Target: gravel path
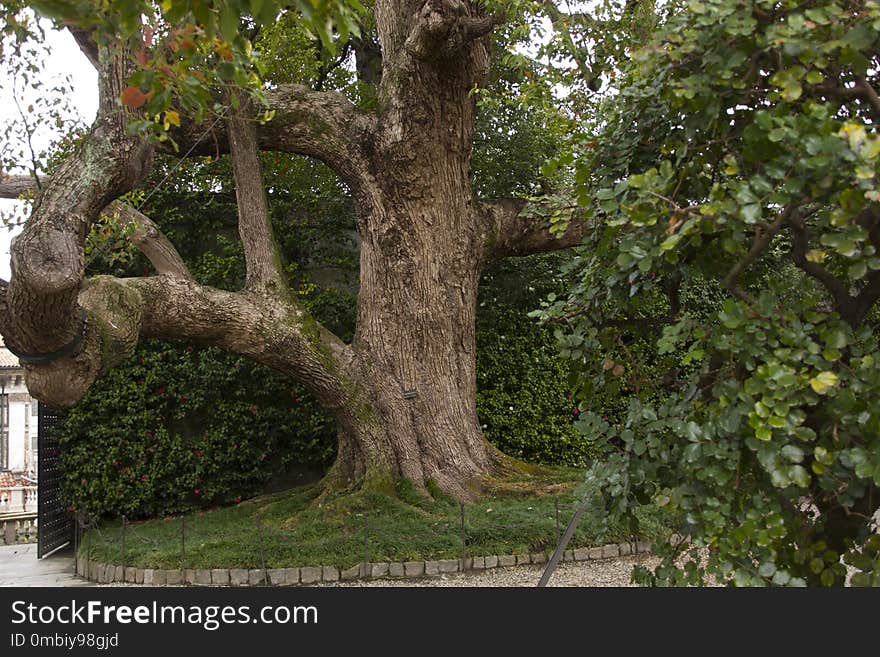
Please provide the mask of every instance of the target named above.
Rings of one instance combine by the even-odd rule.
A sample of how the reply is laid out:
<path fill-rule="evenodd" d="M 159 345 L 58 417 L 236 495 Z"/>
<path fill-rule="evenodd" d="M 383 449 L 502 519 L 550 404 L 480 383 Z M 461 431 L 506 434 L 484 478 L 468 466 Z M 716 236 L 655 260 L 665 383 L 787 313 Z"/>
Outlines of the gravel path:
<path fill-rule="evenodd" d="M 535 587 L 543 572 L 545 565 L 530 565 L 466 572 L 415 579 L 392 579 L 358 580 L 320 584 L 327 587 Z M 652 567 L 660 561 L 652 555 L 644 554 L 620 558 L 562 563 L 556 570 L 550 580 L 549 586 L 564 587 L 619 587 L 632 586 L 630 575 L 634 564 L 644 564 Z"/>

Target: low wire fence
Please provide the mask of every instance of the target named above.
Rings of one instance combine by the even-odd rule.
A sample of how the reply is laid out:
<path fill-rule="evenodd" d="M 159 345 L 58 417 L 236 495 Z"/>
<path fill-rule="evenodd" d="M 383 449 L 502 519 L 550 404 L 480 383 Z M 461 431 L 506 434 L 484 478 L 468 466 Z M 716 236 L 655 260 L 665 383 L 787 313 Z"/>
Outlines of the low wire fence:
<path fill-rule="evenodd" d="M 231 540 L 227 528 L 203 525 L 197 516 L 179 516 L 168 518 L 160 525 L 129 522 L 124 516 L 116 521 L 103 521 L 78 513 L 75 545 L 79 572 L 91 573 L 89 564 L 97 560 L 122 569 L 122 580 L 135 582 L 129 571 L 137 567 L 162 568 L 165 572 L 180 571 L 179 584 L 191 583 L 186 572 L 202 569 L 232 568 L 258 572 L 263 580 L 249 584 L 271 584 L 269 570 L 291 567 L 332 567 L 341 579 L 404 575 L 387 571 L 387 566 L 412 560 L 437 559 L 446 564 L 457 562 L 454 572 L 486 568 L 485 557 L 502 558 L 507 566 L 522 563 L 548 563 L 569 522 L 578 512 L 578 501 L 555 497 L 514 517 L 492 517 L 492 509 L 471 508 L 459 503 L 457 517 L 423 523 L 411 532 L 389 532 L 380 512 L 354 514 L 344 526 L 332 531 L 314 527 L 307 531 L 293 531 L 275 518 L 259 513 L 238 522 L 236 539 Z M 574 560 L 568 553 L 597 546 L 586 531 L 576 532 L 575 522 L 570 533 L 575 537 L 563 560 Z M 629 546 L 625 554 L 637 554 L 647 547 L 637 536 L 618 533 L 614 536 Z M 511 555 L 517 560 L 509 563 Z"/>

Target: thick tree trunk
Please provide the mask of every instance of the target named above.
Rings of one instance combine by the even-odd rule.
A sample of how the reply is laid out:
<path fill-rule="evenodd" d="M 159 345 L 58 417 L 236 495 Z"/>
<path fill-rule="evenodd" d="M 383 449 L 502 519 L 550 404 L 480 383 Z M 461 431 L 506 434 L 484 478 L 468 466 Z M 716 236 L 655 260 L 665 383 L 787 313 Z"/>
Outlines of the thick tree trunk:
<path fill-rule="evenodd" d="M 483 438 L 476 412 L 475 313 L 480 257 L 479 237 L 468 227 L 475 223 L 466 219 L 473 210 L 466 201 L 468 194 L 452 193 L 438 184 L 432 189 L 422 189 L 423 197 L 386 205 L 394 211 L 393 217 L 371 215 L 368 225 L 406 226 L 406 230 L 370 230 L 361 241 L 361 278 L 357 335 L 353 344 L 361 379 L 388 439 L 382 448 L 387 451 L 382 460 L 395 472 L 421 487 L 429 480 L 458 498 L 471 497 L 478 487 L 477 476 L 491 470 L 493 450 Z M 357 432 L 340 432 L 339 462 L 334 473 L 351 477 L 360 476 L 377 446 L 362 441 Z"/>
<path fill-rule="evenodd" d="M 473 497 L 479 489 L 479 477 L 491 471 L 497 455 L 483 437 L 476 412 L 475 321 L 477 287 L 484 256 L 485 222 L 472 197 L 470 162 L 475 106 L 470 90 L 485 79 L 489 54 L 483 39 L 453 46 L 445 55 L 439 49 L 444 39 L 421 31 L 426 25 L 417 14 L 409 26 L 400 21 L 399 6 L 380 6 L 377 15 L 384 60 L 380 99 L 384 107 L 370 152 L 371 192 L 355 196 L 361 239 L 359 309 L 356 335 L 352 347 L 375 413 L 387 439 L 377 445 L 371 432 L 365 441 L 361 432 L 341 429 L 338 460 L 332 475 L 350 480 L 362 476 L 381 450 L 380 462 L 393 473 L 423 487 L 429 480 L 459 499 Z M 384 22 L 384 11 L 394 11 L 395 21 Z M 399 30 L 406 26 L 408 38 Z"/>

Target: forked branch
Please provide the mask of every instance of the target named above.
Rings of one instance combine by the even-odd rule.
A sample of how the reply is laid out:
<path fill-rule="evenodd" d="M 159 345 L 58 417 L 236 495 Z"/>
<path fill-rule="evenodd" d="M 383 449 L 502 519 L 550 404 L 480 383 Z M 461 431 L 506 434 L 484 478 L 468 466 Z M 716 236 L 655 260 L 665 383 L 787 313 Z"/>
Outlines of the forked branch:
<path fill-rule="evenodd" d="M 426 0 L 415 18 L 415 23 L 405 42 L 405 48 L 410 54 L 418 59 L 435 60 L 450 56 L 459 51 L 470 42 L 488 34 L 506 19 L 503 15 L 484 15 L 477 13 L 472 5 L 461 0 Z"/>
<path fill-rule="evenodd" d="M 313 157 L 325 163 L 343 178 L 356 194 L 369 180 L 368 158 L 363 145 L 371 143 L 376 118 L 360 112 L 352 102 L 339 92 L 314 91 L 303 85 L 287 83 L 267 92 L 267 108 L 275 114 L 269 121 L 254 125 L 255 140 L 260 150 L 294 153 Z M 222 124 L 206 133 L 208 126 L 184 120 L 180 128 L 174 131 L 173 136 L 181 151 L 197 156 L 204 155 L 215 156 L 231 152 L 227 126 Z"/>

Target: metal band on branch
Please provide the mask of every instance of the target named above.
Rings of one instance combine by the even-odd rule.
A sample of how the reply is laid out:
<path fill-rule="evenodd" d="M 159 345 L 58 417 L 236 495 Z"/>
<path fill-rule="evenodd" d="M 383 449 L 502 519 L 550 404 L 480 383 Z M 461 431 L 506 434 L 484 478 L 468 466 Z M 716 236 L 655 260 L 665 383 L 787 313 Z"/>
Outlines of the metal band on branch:
<path fill-rule="evenodd" d="M 7 349 L 18 358 L 20 362 L 28 364 L 48 364 L 72 352 L 82 340 L 86 333 L 87 327 L 87 318 L 84 310 L 80 309 L 82 329 L 68 343 L 59 349 L 45 354 L 28 354 L 16 351 L 13 347 L 6 345 Z"/>

